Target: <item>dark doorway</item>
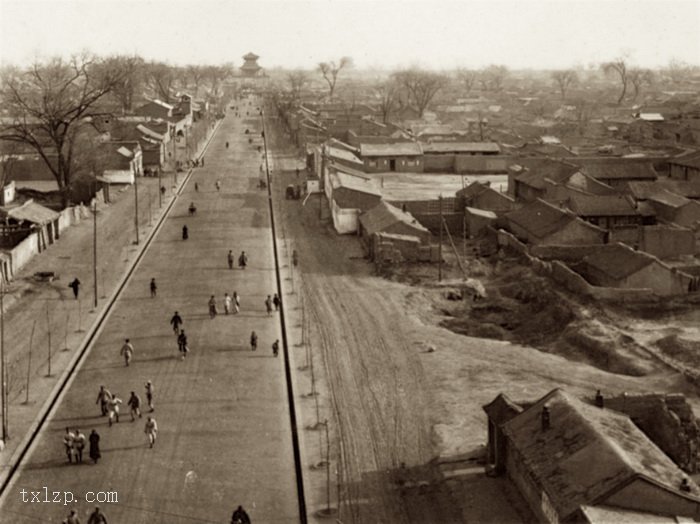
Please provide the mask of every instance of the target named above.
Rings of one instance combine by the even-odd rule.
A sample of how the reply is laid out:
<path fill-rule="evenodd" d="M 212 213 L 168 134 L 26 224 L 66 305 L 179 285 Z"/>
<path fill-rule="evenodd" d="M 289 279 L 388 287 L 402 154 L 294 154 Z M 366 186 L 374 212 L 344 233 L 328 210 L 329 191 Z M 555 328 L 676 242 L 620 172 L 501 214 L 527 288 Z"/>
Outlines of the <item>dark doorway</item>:
<path fill-rule="evenodd" d="M 396 171 L 396 160 L 394 159 L 390 159 L 389 162 L 389 166 L 391 172 Z"/>

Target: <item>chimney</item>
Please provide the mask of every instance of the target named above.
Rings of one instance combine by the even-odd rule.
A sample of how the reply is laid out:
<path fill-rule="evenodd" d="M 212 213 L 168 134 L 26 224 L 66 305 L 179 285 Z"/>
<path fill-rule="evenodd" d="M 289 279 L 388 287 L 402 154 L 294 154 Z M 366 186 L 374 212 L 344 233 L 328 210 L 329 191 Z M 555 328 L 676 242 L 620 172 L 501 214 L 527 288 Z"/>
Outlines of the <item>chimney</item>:
<path fill-rule="evenodd" d="M 542 430 L 544 431 L 549 429 L 550 427 L 550 411 L 548 407 L 546 406 L 545 405 L 542 409 L 541 416 L 541 420 Z"/>

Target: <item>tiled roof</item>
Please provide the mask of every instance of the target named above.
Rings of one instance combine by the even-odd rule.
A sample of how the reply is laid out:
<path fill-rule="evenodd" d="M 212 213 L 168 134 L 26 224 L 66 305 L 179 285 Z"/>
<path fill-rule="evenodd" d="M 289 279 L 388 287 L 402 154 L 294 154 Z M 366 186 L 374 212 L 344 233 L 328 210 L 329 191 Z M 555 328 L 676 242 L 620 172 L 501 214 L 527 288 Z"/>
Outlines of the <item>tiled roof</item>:
<path fill-rule="evenodd" d="M 647 478 L 660 489 L 671 491 L 677 496 L 700 502 L 700 489 L 690 480 L 691 494 L 684 494 L 677 489 L 686 475 L 660 450 L 646 437 L 628 417 L 607 409 L 603 409 L 586 404 L 556 388 L 532 406 L 503 425 L 504 431 L 521 457 L 536 485 L 541 486 L 561 520 L 565 520 L 576 512 L 580 506 L 594 503 L 626 485 L 633 477 Z M 541 413 L 544 406 L 549 409 L 550 427 L 544 431 L 541 425 Z"/>
<path fill-rule="evenodd" d="M 415 142 L 396 142 L 392 143 L 381 144 L 367 143 L 360 144 L 360 156 L 363 157 L 400 156 L 418 156 L 422 154 L 421 145 Z"/>
<path fill-rule="evenodd" d="M 621 280 L 637 272 L 655 262 L 657 259 L 651 255 L 641 251 L 637 251 L 626 245 L 621 243 L 616 243 L 603 246 L 584 258 L 583 262 L 588 266 L 602 272 L 616 280 Z"/>
<path fill-rule="evenodd" d="M 422 148 L 424 153 L 448 153 L 452 152 L 459 153 L 500 153 L 500 149 L 499 145 L 495 143 L 473 142 L 433 142 L 429 143 L 423 143 Z"/>
<path fill-rule="evenodd" d="M 625 195 L 589 195 L 576 193 L 572 193 L 568 200 L 569 208 L 579 216 L 593 217 L 612 216 L 628 216 L 639 215 L 633 203 Z"/>
<path fill-rule="evenodd" d="M 700 169 L 700 153 L 694 153 L 694 154 L 677 157 L 668 160 L 670 164 L 671 164 L 689 167 Z"/>
<path fill-rule="evenodd" d="M 363 165 L 363 162 L 356 156 L 352 152 L 342 149 L 330 146 L 326 147 L 326 151 L 329 157 L 333 157 L 357 164 Z"/>
<path fill-rule="evenodd" d="M 602 179 L 637 180 L 641 179 L 648 180 L 654 180 L 658 177 L 650 160 L 642 161 L 631 159 L 607 159 L 603 161 L 589 161 L 578 159 L 572 159 L 572 162 L 580 166 L 581 171 L 597 179 Z"/>
<path fill-rule="evenodd" d="M 419 223 L 411 214 L 400 209 L 384 201 L 380 201 L 379 204 L 370 210 L 360 215 L 359 220 L 369 235 L 382 231 L 388 227 L 398 222 L 403 222 L 416 229 L 421 230 L 427 233 L 429 231 Z"/>
<path fill-rule="evenodd" d="M 663 189 L 649 196 L 648 200 L 653 203 L 656 202 L 670 207 L 677 208 L 684 206 L 688 204 L 693 201 L 682 196 L 671 192 L 665 189 Z"/>
<path fill-rule="evenodd" d="M 545 185 L 544 178 L 548 179 L 556 183 L 563 183 L 571 177 L 575 173 L 581 169 L 574 164 L 548 159 L 526 159 L 522 158 L 517 160 L 517 164 L 522 166 L 527 169 L 515 177 L 515 180 L 539 189 L 544 189 Z"/>
<path fill-rule="evenodd" d="M 56 212 L 37 203 L 32 200 L 28 200 L 21 205 L 16 207 L 5 208 L 3 210 L 7 216 L 18 221 L 26 221 L 37 224 L 45 224 L 54 221 L 59 218 L 59 214 Z"/>
<path fill-rule="evenodd" d="M 519 226 L 537 238 L 544 238 L 550 234 L 560 230 L 574 220 L 581 220 L 569 211 L 558 208 L 542 200 L 538 199 L 528 204 L 504 215 L 508 221 Z M 582 221 L 581 222 L 595 229 L 595 226 L 590 225 Z"/>

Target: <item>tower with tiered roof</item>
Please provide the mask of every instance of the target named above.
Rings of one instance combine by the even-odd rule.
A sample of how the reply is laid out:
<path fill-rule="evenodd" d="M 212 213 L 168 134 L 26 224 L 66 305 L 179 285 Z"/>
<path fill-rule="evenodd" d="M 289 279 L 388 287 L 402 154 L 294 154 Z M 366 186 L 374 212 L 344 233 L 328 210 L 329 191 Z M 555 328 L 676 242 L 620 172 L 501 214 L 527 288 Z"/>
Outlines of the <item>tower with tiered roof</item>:
<path fill-rule="evenodd" d="M 240 68 L 242 76 L 247 77 L 255 77 L 260 75 L 262 68 L 258 65 L 257 61 L 260 57 L 251 52 L 243 56 L 245 62 Z"/>

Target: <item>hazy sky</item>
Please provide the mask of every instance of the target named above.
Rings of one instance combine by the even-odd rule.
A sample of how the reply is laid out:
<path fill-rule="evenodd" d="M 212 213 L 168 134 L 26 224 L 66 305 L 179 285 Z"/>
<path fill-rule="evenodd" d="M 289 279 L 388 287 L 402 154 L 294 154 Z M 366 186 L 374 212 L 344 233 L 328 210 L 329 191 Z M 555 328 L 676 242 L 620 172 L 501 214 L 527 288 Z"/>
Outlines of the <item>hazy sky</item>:
<path fill-rule="evenodd" d="M 351 55 L 358 67 L 391 67 L 415 64 L 432 68 L 477 67 L 493 63 L 504 64 L 512 68 L 553 68 L 604 61 L 626 52 L 638 66 L 660 66 L 675 58 L 694 64 L 700 63 L 700 0 L 460 0 L 402 1 L 368 0 L 260 0 L 250 1 L 228 0 L 0 0 L 0 60 L 20 64 L 37 56 L 66 55 L 85 49 L 101 54 L 126 53 L 177 63 L 242 63 L 240 57 L 250 50 L 260 55 L 262 67 L 313 67 L 317 62 Z"/>

